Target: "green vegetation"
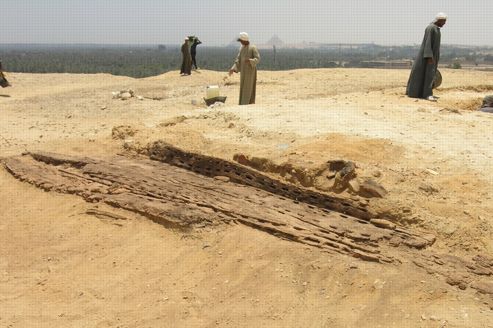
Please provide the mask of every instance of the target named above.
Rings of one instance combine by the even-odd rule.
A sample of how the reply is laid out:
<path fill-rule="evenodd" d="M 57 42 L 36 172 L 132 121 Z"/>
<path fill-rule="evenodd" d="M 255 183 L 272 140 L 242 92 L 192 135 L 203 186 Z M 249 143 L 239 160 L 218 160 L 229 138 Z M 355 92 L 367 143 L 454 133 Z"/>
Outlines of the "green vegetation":
<path fill-rule="evenodd" d="M 456 61 L 457 62 L 452 63 L 451 68 L 454 69 L 461 69 L 462 67 L 462 66 L 460 62 Z"/>
<path fill-rule="evenodd" d="M 121 46 L 79 45 L 66 46 L 56 45 L 52 46 L 44 45 L 1 45 L 0 50 L 0 56 L 7 71 L 37 73 L 106 73 L 129 76 L 138 78 L 152 76 L 179 69 L 181 62 L 181 54 L 178 46 L 161 45 L 145 46 Z M 386 47 L 372 44 L 352 45 L 339 45 L 321 45 L 317 48 L 299 49 L 261 49 L 261 55 L 262 59 L 260 69 L 265 70 L 283 70 L 305 68 L 361 67 L 363 61 L 382 60 L 408 60 L 413 59 L 418 49 L 412 46 Z M 197 52 L 197 60 L 200 68 L 222 71 L 228 71 L 238 51 L 238 47 L 208 47 L 201 45 Z M 470 49 L 462 47 L 443 46 L 441 63 L 452 66 L 456 59 L 461 57 L 461 62 L 486 62 L 491 61 L 491 55 L 482 55 L 481 48 Z"/>

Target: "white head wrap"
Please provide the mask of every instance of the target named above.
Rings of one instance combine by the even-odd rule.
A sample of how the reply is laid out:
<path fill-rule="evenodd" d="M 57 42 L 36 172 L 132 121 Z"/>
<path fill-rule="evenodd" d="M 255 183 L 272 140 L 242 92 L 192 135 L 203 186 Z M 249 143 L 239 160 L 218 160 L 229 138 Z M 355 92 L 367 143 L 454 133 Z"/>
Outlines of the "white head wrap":
<path fill-rule="evenodd" d="M 434 22 L 436 22 L 440 20 L 447 20 L 448 17 L 447 14 L 446 14 L 442 12 L 441 12 L 437 14 L 435 18 Z"/>
<path fill-rule="evenodd" d="M 238 41 L 249 41 L 249 37 L 248 33 L 244 32 L 241 32 L 239 35 Z"/>

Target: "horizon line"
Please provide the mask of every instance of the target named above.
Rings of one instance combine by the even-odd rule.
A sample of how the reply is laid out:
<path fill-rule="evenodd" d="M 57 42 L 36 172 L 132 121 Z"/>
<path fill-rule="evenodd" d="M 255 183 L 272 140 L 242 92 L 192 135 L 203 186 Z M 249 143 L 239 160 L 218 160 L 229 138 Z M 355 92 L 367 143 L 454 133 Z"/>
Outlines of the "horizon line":
<path fill-rule="evenodd" d="M 61 43 L 30 42 L 12 43 L 4 43 L 0 42 L 0 46 L 136 46 L 140 47 L 149 46 L 180 46 L 180 43 L 91 43 L 87 42 Z M 372 42 L 352 43 L 342 43 L 336 42 L 332 43 L 328 42 L 322 42 L 302 41 L 295 43 L 284 43 L 284 45 L 277 47 L 286 47 L 303 44 L 324 46 L 328 45 L 332 46 L 345 45 L 352 45 L 356 46 L 367 45 L 387 47 L 398 47 L 415 46 L 420 45 L 419 43 L 409 44 L 381 44 Z M 480 48 L 493 48 L 493 46 L 484 44 L 485 45 L 479 45 L 455 43 L 445 43 L 441 46 L 454 46 Z M 216 45 L 207 46 L 206 44 L 201 47 L 229 47 L 231 43 L 228 44 Z M 259 45 L 269 45 L 265 43 L 255 43 Z"/>

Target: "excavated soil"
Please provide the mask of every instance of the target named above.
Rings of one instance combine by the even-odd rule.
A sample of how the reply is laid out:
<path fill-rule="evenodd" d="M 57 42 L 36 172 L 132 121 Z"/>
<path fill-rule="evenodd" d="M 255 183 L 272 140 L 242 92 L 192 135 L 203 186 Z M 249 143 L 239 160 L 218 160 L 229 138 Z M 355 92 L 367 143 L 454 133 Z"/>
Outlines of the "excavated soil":
<path fill-rule="evenodd" d="M 0 326 L 8 327 L 278 327 L 296 326 L 327 327 L 492 327 L 493 285 L 493 200 L 492 149 L 489 132 L 493 116 L 475 111 L 480 99 L 491 91 L 492 73 L 443 69 L 444 80 L 437 104 L 403 97 L 408 72 L 398 70 L 331 69 L 259 73 L 258 105 L 236 106 L 238 81 L 218 72 L 198 71 L 190 77 L 178 78 L 176 72 L 141 80 L 106 75 L 8 74 L 13 88 L 0 90 L 0 153 L 4 169 L 0 169 Z M 225 106 L 207 109 L 200 100 L 209 84 L 218 84 L 228 100 Z M 127 100 L 113 99 L 112 91 L 134 89 L 136 97 Z"/>

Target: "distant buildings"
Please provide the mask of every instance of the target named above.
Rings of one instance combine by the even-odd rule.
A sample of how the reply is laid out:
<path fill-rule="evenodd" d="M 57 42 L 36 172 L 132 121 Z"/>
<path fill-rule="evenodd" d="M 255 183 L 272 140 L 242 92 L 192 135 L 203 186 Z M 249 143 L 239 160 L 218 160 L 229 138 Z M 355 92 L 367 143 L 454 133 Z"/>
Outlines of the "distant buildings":
<path fill-rule="evenodd" d="M 412 68 L 413 61 L 409 60 L 375 60 L 373 61 L 361 61 L 360 66 L 360 67 L 365 68 L 372 68 L 393 69 L 408 69 Z"/>

